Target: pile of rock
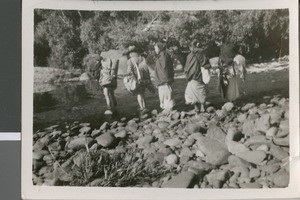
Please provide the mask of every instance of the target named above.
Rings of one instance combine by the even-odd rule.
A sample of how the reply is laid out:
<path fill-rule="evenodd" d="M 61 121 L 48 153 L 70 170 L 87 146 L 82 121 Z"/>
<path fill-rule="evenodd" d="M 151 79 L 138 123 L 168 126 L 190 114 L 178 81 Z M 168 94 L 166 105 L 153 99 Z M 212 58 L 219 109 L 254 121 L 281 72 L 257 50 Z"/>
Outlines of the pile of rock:
<path fill-rule="evenodd" d="M 55 185 L 57 181 L 68 182 L 73 178 L 70 174 L 73 165 L 80 165 L 79 160 L 87 155 L 89 151 L 101 149 L 113 154 L 126 152 L 127 148 L 136 148 L 141 150 L 141 155 L 135 155 L 143 158 L 150 163 L 158 163 L 170 171 L 167 175 L 145 186 L 160 187 L 201 188 L 264 188 L 287 187 L 289 183 L 289 103 L 288 99 L 277 97 L 270 99 L 270 103 L 257 105 L 250 103 L 240 108 L 235 106 L 231 103 L 227 103 L 219 110 L 209 107 L 208 112 L 197 115 L 192 113 L 173 111 L 169 113 L 159 113 L 153 109 L 151 117 L 142 121 L 137 118 L 128 121 L 124 118 L 111 123 L 105 122 L 97 129 L 92 130 L 90 124 L 76 122 L 71 126 L 63 129 L 58 126 L 49 127 L 42 132 L 34 133 L 33 158 L 33 180 L 36 185 Z"/>

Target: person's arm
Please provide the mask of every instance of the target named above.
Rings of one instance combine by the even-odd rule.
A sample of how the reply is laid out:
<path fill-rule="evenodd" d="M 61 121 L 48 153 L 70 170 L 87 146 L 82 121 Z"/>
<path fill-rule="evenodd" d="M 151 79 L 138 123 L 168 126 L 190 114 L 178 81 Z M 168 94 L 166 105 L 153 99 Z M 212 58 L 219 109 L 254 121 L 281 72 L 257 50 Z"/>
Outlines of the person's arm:
<path fill-rule="evenodd" d="M 117 77 L 118 73 L 118 68 L 119 60 L 117 59 L 112 59 L 112 73 L 111 74 L 115 77 Z"/>
<path fill-rule="evenodd" d="M 159 66 L 156 67 L 166 68 L 167 62 L 167 60 L 166 56 L 167 56 L 164 52 L 163 54 L 159 56 L 158 61 L 159 62 Z"/>

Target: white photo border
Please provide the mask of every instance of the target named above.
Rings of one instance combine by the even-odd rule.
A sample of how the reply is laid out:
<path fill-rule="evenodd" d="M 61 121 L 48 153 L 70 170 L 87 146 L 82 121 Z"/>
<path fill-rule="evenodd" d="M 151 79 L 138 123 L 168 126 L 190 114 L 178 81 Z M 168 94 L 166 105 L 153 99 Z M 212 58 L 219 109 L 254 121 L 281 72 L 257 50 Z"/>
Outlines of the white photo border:
<path fill-rule="evenodd" d="M 170 199 L 174 200 L 185 199 L 226 199 L 285 198 L 295 198 L 300 196 L 300 191 L 299 132 L 299 59 L 298 6 L 298 0 L 239 0 L 203 1 L 100 1 L 68 0 L 24 0 L 22 3 L 22 131 L 22 152 L 21 187 L 22 199 L 131 199 Z M 229 10 L 237 9 L 241 10 L 262 9 L 289 9 L 290 30 L 289 53 L 290 62 L 289 75 L 290 127 L 290 183 L 288 188 L 262 189 L 179 189 L 171 188 L 167 189 L 157 188 L 121 188 L 99 187 L 81 187 L 59 186 L 34 186 L 32 182 L 32 157 L 33 115 L 33 80 L 34 70 L 33 66 L 34 22 L 34 9 L 51 9 L 74 10 Z"/>

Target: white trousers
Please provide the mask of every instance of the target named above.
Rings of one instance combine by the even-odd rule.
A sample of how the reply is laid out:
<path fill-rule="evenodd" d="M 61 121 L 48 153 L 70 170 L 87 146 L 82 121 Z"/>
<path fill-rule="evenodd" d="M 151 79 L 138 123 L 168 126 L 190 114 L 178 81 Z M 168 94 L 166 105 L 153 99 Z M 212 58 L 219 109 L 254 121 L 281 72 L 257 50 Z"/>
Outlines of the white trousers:
<path fill-rule="evenodd" d="M 158 86 L 158 91 L 160 102 L 160 107 L 163 109 L 172 109 L 175 104 L 175 102 L 172 95 L 172 90 L 171 86 L 168 83 Z"/>

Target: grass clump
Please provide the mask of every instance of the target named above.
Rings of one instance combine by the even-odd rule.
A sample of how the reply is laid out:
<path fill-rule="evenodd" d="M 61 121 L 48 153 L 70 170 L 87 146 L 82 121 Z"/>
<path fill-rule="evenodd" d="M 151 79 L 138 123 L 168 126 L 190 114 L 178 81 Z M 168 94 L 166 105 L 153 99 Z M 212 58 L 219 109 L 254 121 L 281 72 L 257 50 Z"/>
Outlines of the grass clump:
<path fill-rule="evenodd" d="M 150 185 L 154 182 L 157 181 L 168 173 L 168 170 L 162 166 L 158 163 L 152 162 L 147 162 L 147 159 L 136 155 L 142 155 L 140 150 L 129 148 L 126 152 L 122 153 L 118 153 L 108 154 L 107 152 L 100 150 L 95 152 L 83 153 L 79 158 L 74 161 L 75 164 L 72 170 L 73 175 L 73 179 L 69 185 L 76 186 L 91 186 L 114 187 L 122 187 L 139 186 Z"/>

